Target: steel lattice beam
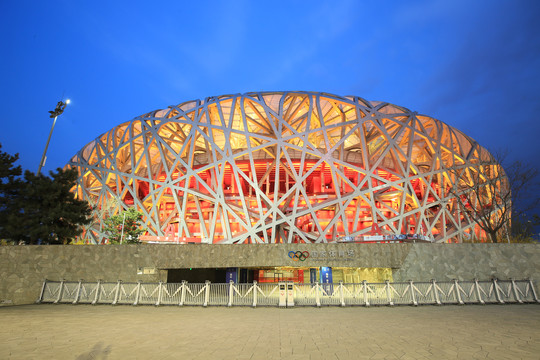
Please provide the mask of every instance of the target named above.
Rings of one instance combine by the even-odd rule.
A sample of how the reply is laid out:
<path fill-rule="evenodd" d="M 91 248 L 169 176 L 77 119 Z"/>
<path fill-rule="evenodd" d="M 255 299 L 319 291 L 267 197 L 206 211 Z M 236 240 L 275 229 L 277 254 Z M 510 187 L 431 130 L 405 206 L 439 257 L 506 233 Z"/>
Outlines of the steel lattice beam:
<path fill-rule="evenodd" d="M 204 239 L 223 243 L 334 242 L 338 237 L 368 234 L 375 223 L 385 232 L 394 234 L 411 233 L 430 235 L 438 242 L 482 236 L 480 231 L 469 217 L 461 212 L 449 190 L 457 185 L 455 173 L 448 169 L 462 168 L 464 172 L 484 170 L 476 164 L 492 156 L 473 140 L 457 130 L 437 120 L 388 103 L 370 102 L 355 96 L 342 97 L 325 93 L 305 92 L 263 92 L 221 96 L 192 101 L 149 113 L 117 126 L 87 145 L 73 157 L 68 166 L 78 168 L 79 176 L 75 192 L 79 198 L 88 200 L 94 207 L 95 222 L 86 229 L 85 236 L 98 244 L 104 239 L 102 219 L 128 207 L 134 207 L 143 212 L 145 227 L 150 235 L 178 234 L 182 237 Z"/>

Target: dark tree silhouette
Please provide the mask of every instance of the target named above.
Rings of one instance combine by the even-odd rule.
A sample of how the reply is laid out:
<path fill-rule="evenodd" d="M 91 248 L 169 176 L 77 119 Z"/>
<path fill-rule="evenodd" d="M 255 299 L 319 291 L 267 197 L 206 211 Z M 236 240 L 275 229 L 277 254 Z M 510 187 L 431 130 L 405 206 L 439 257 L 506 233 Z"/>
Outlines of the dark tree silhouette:
<path fill-rule="evenodd" d="M 21 179 L 21 167 L 13 165 L 18 159 L 18 155 L 13 156 L 0 151 L 0 238 L 17 242 L 23 241 L 28 244 L 65 244 L 81 233 L 81 226 L 90 222 L 91 209 L 86 201 L 77 200 L 71 190 L 75 185 L 77 174 L 75 169 L 67 170 L 59 169 L 50 172 L 50 177 L 42 174 L 37 175 L 27 170 Z"/>
<path fill-rule="evenodd" d="M 13 211 L 14 204 L 15 200 L 19 193 L 22 185 L 22 183 L 19 177 L 21 175 L 22 171 L 20 166 L 15 166 L 15 163 L 18 159 L 18 154 L 12 155 L 9 154 L 0 150 L 0 239 L 6 239 L 7 237 L 6 228 L 9 228 L 9 213 Z M 2 147 L 0 143 L 0 149 Z"/>

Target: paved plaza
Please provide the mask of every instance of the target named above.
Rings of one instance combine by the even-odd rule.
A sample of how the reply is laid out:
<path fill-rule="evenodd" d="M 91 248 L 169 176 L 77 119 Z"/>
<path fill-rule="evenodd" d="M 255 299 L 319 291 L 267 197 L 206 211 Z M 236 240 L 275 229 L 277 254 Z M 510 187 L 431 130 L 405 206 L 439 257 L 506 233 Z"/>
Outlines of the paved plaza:
<path fill-rule="evenodd" d="M 281 359 L 540 359 L 540 305 L 490 305 L 397 307 L 297 308 L 288 309 L 264 308 L 173 307 L 86 305 L 30 305 L 0 308 L 0 359 Z"/>

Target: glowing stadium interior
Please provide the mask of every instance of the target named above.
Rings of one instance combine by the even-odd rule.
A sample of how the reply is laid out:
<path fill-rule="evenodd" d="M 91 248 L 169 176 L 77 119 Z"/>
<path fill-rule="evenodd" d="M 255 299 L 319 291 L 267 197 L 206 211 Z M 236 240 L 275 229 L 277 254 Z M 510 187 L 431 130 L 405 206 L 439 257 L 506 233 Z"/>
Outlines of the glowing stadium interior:
<path fill-rule="evenodd" d="M 106 239 L 102 225 L 102 219 L 132 206 L 143 213 L 147 237 L 170 241 L 220 243 L 307 243 L 353 240 L 375 233 L 385 235 L 414 234 L 436 242 L 458 242 L 473 238 L 482 240 L 486 236 L 468 215 L 460 209 L 451 191 L 462 182 L 472 181 L 470 174 L 488 171 L 480 163 L 493 158 L 487 151 L 461 132 L 437 120 L 388 103 L 370 102 L 355 96 L 342 97 L 325 93 L 305 92 L 264 92 L 220 96 L 187 102 L 143 115 L 115 127 L 84 147 L 67 165 L 79 170 L 79 179 L 74 191 L 79 198 L 88 200 L 94 207 L 95 222 L 84 231 L 88 242 L 100 243 Z M 495 163 L 484 176 L 504 177 L 501 168 Z M 461 168 L 462 179 L 458 181 L 452 169 Z"/>

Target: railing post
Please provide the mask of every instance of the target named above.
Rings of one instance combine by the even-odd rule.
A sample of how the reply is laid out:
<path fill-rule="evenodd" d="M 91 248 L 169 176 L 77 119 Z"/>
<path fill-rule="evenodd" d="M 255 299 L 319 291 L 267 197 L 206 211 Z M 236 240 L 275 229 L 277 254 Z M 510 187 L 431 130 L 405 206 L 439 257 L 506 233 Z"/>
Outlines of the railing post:
<path fill-rule="evenodd" d="M 42 302 L 43 300 L 43 298 L 46 286 L 47 280 L 48 279 L 44 279 L 42 287 L 39 298 L 38 299 L 36 302 L 38 304 Z"/>
<path fill-rule="evenodd" d="M 228 307 L 231 307 L 232 305 L 234 292 L 233 288 L 234 284 L 232 280 L 230 280 L 229 283 L 229 293 Z"/>
<path fill-rule="evenodd" d="M 362 282 L 363 289 L 363 293 L 364 301 L 366 307 L 369 307 L 370 305 L 367 294 L 367 282 L 368 281 L 364 280 Z"/>
<path fill-rule="evenodd" d="M 136 296 L 135 300 L 133 304 L 134 306 L 138 305 L 140 296 L 141 282 L 141 280 L 138 280 L 138 282 L 136 292 Z"/>
<path fill-rule="evenodd" d="M 531 293 L 532 293 L 534 301 L 538 303 L 540 303 L 540 301 L 537 296 L 532 279 L 528 279 L 529 285 L 531 289 Z"/>
<path fill-rule="evenodd" d="M 209 298 L 210 281 L 206 280 L 205 283 L 205 291 L 203 307 L 207 307 Z"/>
<path fill-rule="evenodd" d="M 182 281 L 181 290 L 181 297 L 180 301 L 179 306 L 183 306 L 183 305 L 185 301 L 186 283 L 186 281 L 184 280 Z"/>
<path fill-rule="evenodd" d="M 480 304 L 485 305 L 485 301 L 482 299 L 481 294 L 479 283 L 477 279 L 474 279 L 476 290 L 478 300 Z"/>
<path fill-rule="evenodd" d="M 257 282 L 255 279 L 253 282 L 253 307 L 256 307 L 257 303 L 257 295 L 258 289 Z"/>
<path fill-rule="evenodd" d="M 414 284 L 412 280 L 409 280 L 409 284 L 411 292 L 412 302 L 414 306 L 418 306 L 418 301 L 417 303 L 414 289 L 415 290 Z"/>
<path fill-rule="evenodd" d="M 320 297 L 320 284 L 318 283 L 314 283 L 316 284 L 315 288 L 316 294 L 316 306 L 319 307 L 321 306 Z"/>
<path fill-rule="evenodd" d="M 389 280 L 385 280 L 386 293 L 387 295 L 388 305 L 393 306 L 395 305 L 391 299 L 390 285 Z"/>
<path fill-rule="evenodd" d="M 517 302 L 521 304 L 523 303 L 523 302 L 519 296 L 518 294 L 517 287 L 515 281 L 516 280 L 512 278 L 511 280 L 514 296 Z"/>
<path fill-rule="evenodd" d="M 438 290 L 438 286 L 436 283 L 435 279 L 433 279 L 431 280 L 432 284 L 432 295 L 433 299 L 437 305 L 442 305 L 440 300 Z"/>
<path fill-rule="evenodd" d="M 93 305 L 97 304 L 97 303 L 99 299 L 99 294 L 101 286 L 101 279 L 98 279 L 98 281 L 96 285 L 95 297 L 91 304 Z"/>
<path fill-rule="evenodd" d="M 341 306 L 344 307 L 345 305 L 344 299 L 343 286 L 343 281 L 340 281 L 339 287 L 340 297 Z"/>
<path fill-rule="evenodd" d="M 162 298 L 162 292 L 163 288 L 162 290 L 163 283 L 164 282 L 160 281 L 158 287 L 159 285 L 158 294 L 158 299 L 155 305 L 155 306 L 159 306 L 161 302 Z"/>
<path fill-rule="evenodd" d="M 457 279 L 453 279 L 454 284 L 454 288 L 457 300 L 458 300 L 459 305 L 464 305 L 464 303 L 462 300 L 460 291 L 460 287 Z"/>
<path fill-rule="evenodd" d="M 115 293 L 115 297 L 112 303 L 112 305 L 116 305 L 118 301 L 120 290 L 121 282 L 123 281 L 119 280 L 118 279 Z"/>
<path fill-rule="evenodd" d="M 74 301 L 73 300 L 72 304 L 77 304 L 80 296 L 80 293 L 82 285 L 82 279 L 80 279 L 78 283 L 78 285 Z"/>
<path fill-rule="evenodd" d="M 493 282 L 494 290 L 496 297 L 497 301 L 501 304 L 504 304 L 504 302 L 501 297 L 499 290 L 499 285 L 498 287 L 497 279 L 495 278 L 493 278 Z"/>
<path fill-rule="evenodd" d="M 57 304 L 61 299 L 63 294 L 63 290 L 65 279 L 62 279 L 60 283 L 60 286 L 57 298 L 54 302 L 54 304 Z"/>

